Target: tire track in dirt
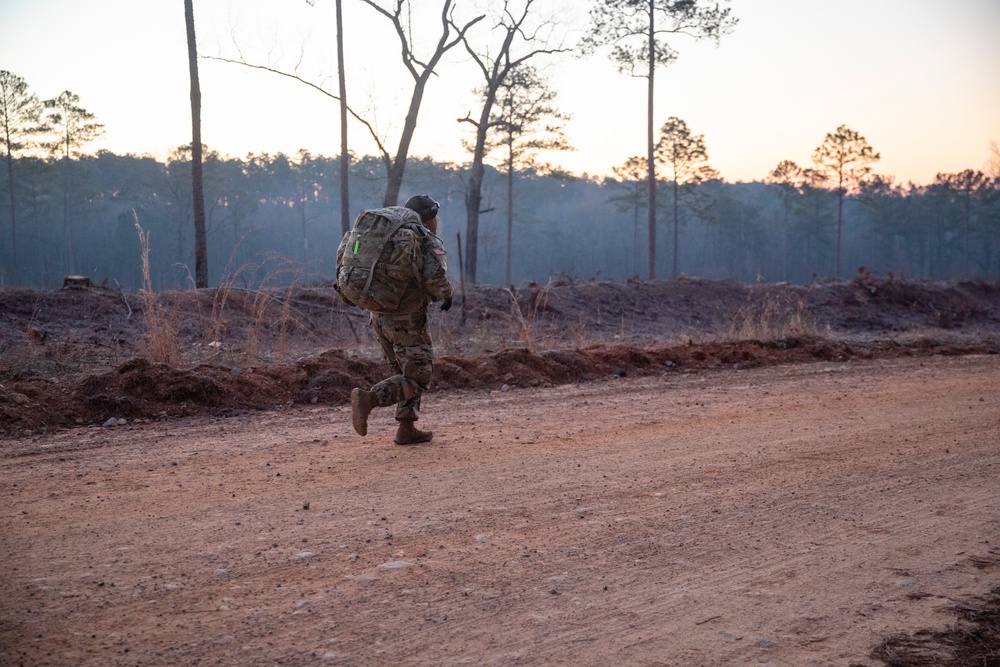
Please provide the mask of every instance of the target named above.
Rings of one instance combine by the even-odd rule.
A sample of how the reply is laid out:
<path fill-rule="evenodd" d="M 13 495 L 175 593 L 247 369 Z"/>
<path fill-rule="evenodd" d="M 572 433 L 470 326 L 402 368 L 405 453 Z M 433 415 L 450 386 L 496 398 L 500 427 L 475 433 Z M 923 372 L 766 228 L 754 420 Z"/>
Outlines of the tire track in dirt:
<path fill-rule="evenodd" d="M 888 633 L 946 624 L 942 601 L 987 590 L 997 571 L 976 565 L 1000 544 L 1000 358 L 984 356 L 777 367 L 733 373 L 674 375 L 506 392 L 440 392 L 427 395 L 424 415 L 437 434 L 431 447 L 392 447 L 391 411 L 377 412 L 368 438 L 352 435 L 347 409 L 317 408 L 231 419 L 149 424 L 129 430 L 82 430 L 13 442 L 19 456 L 1 460 L 0 558 L 10 566 L 0 582 L 0 644 L 11 664 L 162 665 L 233 660 L 282 664 L 450 665 L 465 664 L 603 665 L 608 664 L 867 664 L 867 651 Z"/>

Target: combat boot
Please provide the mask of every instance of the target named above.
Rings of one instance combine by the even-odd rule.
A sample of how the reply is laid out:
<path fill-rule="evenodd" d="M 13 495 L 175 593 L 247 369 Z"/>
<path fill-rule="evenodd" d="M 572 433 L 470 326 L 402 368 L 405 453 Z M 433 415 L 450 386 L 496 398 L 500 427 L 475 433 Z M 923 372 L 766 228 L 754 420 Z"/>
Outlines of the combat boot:
<path fill-rule="evenodd" d="M 394 440 L 397 445 L 406 445 L 424 443 L 432 440 L 433 433 L 429 431 L 421 431 L 416 429 L 414 420 L 399 420 L 399 426 Z"/>
<path fill-rule="evenodd" d="M 370 413 L 375 406 L 374 398 L 374 393 L 370 391 L 354 388 L 351 394 L 352 418 L 353 427 L 359 435 L 363 436 L 367 434 L 367 419 Z"/>

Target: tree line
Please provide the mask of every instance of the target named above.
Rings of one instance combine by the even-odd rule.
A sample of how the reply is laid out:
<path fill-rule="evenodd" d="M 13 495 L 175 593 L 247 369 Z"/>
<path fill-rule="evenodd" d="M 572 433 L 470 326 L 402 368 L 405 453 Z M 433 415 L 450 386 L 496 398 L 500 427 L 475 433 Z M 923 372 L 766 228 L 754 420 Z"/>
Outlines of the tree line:
<path fill-rule="evenodd" d="M 191 85 L 192 141 L 165 159 L 107 154 L 84 155 L 80 149 L 103 129 L 70 91 L 43 104 L 14 73 L 0 72 L 9 245 L 1 255 L 0 281 L 51 283 L 52 276 L 105 266 L 96 259 L 80 259 L 79 226 L 105 220 L 89 229 L 109 257 L 129 247 L 121 233 L 107 246 L 108 215 L 114 215 L 116 234 L 138 223 L 171 239 L 161 277 L 180 271 L 194 287 L 208 286 L 210 270 L 215 283 L 248 274 L 322 276 L 327 254 L 359 208 L 396 204 L 407 187 L 445 197 L 453 213 L 464 208 L 464 259 L 451 269 L 470 281 L 509 284 L 556 275 L 626 277 L 691 274 L 744 279 L 808 280 L 815 275 L 842 276 L 846 268 L 870 256 L 857 241 L 862 235 L 880 251 L 864 264 L 924 276 L 993 276 L 996 173 L 940 174 L 931 187 L 902 186 L 872 172 L 880 156 L 856 130 L 840 125 L 815 150 L 811 167 L 782 161 L 762 183 L 729 184 L 710 166 L 706 141 L 673 116 L 655 134 L 653 100 L 655 70 L 678 59 L 676 39 L 718 41 L 739 23 L 722 0 L 593 0 L 588 35 L 577 44 L 568 44 L 559 17 L 543 15 L 536 0 L 494 2 L 482 14 L 457 17 L 453 0 L 440 0 L 442 11 L 428 22 L 426 12 L 412 12 L 408 0 L 361 0 L 388 21 L 399 42 L 403 65 L 414 83 L 396 148 L 346 102 L 340 4 L 337 0 L 338 87 L 335 92 L 262 64 L 217 58 L 296 79 L 340 102 L 341 154 L 336 161 L 301 150 L 296 156 L 252 154 L 241 160 L 215 154 L 202 143 L 193 0 L 184 0 Z M 647 154 L 630 158 L 606 180 L 580 179 L 536 160 L 538 150 L 572 150 L 561 124 L 567 119 L 533 62 L 573 51 L 590 54 L 605 49 L 623 73 L 647 79 Z M 467 165 L 446 165 L 409 155 L 426 84 L 446 52 L 460 46 L 481 74 L 480 107 L 458 121 L 472 127 Z M 348 148 L 348 119 L 369 133 L 378 155 L 357 158 Z M 910 248 L 926 227 L 919 211 L 937 205 L 935 247 Z M 959 231 L 950 232 L 952 209 L 939 203 L 953 196 L 965 206 Z M 412 38 L 416 31 L 431 39 L 429 51 L 420 54 Z M 335 199 L 340 211 L 340 229 L 327 209 Z M 187 284 L 176 276 L 156 278 L 173 287 Z M 960 268 L 951 247 L 957 237 L 962 245 Z M 613 244 L 595 255 L 597 239 Z M 644 241 L 640 241 L 639 214 L 645 217 Z M 495 269 L 497 252 L 502 254 L 502 276 Z M 339 178 L 339 191 L 327 180 L 333 172 Z M 301 227 L 301 247 L 289 242 Z M 627 239 L 626 215 L 631 215 L 631 240 Z M 284 264 L 276 274 L 260 267 Z M 125 180 L 104 182 L 115 171 Z M 641 254 L 646 266 L 630 268 Z M 32 263 L 23 261 L 32 242 Z M 494 222 L 502 211 L 506 226 Z M 541 247 L 520 245 L 527 238 Z"/>
<path fill-rule="evenodd" d="M 848 192 L 833 186 L 813 167 L 802 169 L 785 160 L 763 181 L 727 184 L 703 164 L 657 180 L 662 225 L 671 232 L 658 236 L 658 272 L 716 279 L 803 283 L 837 275 L 840 262 L 849 278 L 861 265 L 874 274 L 936 279 L 1000 279 L 1000 179 L 972 169 L 938 176 L 931 185 L 898 184 L 890 177 L 874 176 Z M 134 291 L 143 285 L 141 249 L 135 226 L 137 220 L 149 236 L 153 288 L 192 288 L 194 261 L 191 150 L 188 146 L 176 149 L 166 160 L 101 151 L 72 158 L 28 156 L 3 161 L 0 174 L 17 198 L 17 262 L 13 253 L 11 216 L 1 216 L 0 281 L 5 285 L 57 287 L 70 267 L 96 281 Z M 582 178 L 546 167 L 528 166 L 511 170 L 504 160 L 484 167 L 479 283 L 499 285 L 543 284 L 559 278 L 624 280 L 643 278 L 647 268 L 645 175 L 632 160 L 609 178 Z M 210 283 L 248 287 L 332 280 L 340 229 L 340 160 L 300 150 L 295 156 L 256 154 L 236 159 L 207 150 L 203 164 Z M 406 195 L 432 191 L 442 204 L 440 233 L 452 259 L 458 257 L 469 166 L 412 158 L 400 190 Z M 387 179 L 379 157 L 353 155 L 349 182 L 353 213 L 381 205 Z M 10 190 L 3 188 L 3 211 L 9 211 Z M 692 171 L 707 178 L 689 178 Z"/>
<path fill-rule="evenodd" d="M 9 243 L 6 253 L 13 275 L 20 274 L 18 210 L 17 202 L 18 186 L 22 179 L 17 172 L 15 156 L 22 152 L 34 152 L 45 155 L 58 173 L 60 206 L 65 264 L 71 272 L 75 264 L 74 218 L 71 211 L 70 202 L 74 161 L 80 157 L 82 147 L 103 133 L 103 125 L 96 120 L 94 114 L 81 107 L 79 96 L 67 90 L 56 97 L 42 101 L 37 95 L 31 92 L 26 81 L 11 72 L 0 70 L 0 127 L 4 152 L 6 194 L 5 211 L 10 213 L 7 222 L 9 231 L 5 238 Z"/>

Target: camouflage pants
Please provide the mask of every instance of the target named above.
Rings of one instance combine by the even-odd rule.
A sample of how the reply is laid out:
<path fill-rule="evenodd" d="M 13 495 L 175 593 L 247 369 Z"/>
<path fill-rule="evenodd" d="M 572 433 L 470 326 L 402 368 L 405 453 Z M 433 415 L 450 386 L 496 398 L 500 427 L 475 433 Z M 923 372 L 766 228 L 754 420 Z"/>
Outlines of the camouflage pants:
<path fill-rule="evenodd" d="M 384 407 L 396 404 L 396 420 L 418 420 L 421 394 L 429 388 L 432 377 L 434 355 L 426 309 L 414 313 L 386 315 L 371 313 L 371 323 L 389 366 L 396 373 L 372 387 L 377 406 Z"/>

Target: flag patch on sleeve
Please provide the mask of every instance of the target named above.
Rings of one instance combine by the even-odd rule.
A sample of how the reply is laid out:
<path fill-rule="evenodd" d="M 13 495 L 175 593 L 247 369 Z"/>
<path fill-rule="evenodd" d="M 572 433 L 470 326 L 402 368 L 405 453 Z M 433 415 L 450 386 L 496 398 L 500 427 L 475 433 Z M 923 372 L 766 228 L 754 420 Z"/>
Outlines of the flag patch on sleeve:
<path fill-rule="evenodd" d="M 446 251 L 442 248 L 436 246 L 433 250 L 434 254 L 439 255 L 446 255 Z"/>

